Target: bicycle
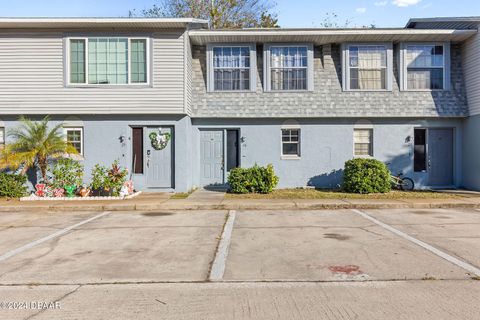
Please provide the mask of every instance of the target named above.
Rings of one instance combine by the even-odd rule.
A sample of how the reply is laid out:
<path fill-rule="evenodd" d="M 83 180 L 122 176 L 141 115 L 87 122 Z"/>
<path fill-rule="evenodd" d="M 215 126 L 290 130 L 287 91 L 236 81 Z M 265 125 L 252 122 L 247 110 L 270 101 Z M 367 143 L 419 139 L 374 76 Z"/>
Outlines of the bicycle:
<path fill-rule="evenodd" d="M 399 190 L 406 191 L 410 191 L 414 190 L 415 185 L 413 179 L 412 179 L 408 177 L 403 177 L 403 174 L 404 173 L 400 172 L 396 175 L 391 174 L 391 180 L 392 188 Z M 387 163 L 387 167 L 389 164 L 391 163 Z"/>

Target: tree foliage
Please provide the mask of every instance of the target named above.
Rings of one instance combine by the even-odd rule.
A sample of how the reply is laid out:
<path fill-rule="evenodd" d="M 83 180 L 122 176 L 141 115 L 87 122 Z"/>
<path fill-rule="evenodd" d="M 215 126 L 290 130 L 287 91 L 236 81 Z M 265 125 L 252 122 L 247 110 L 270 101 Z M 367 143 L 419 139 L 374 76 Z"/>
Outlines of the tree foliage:
<path fill-rule="evenodd" d="M 37 122 L 22 116 L 19 119 L 21 123 L 18 127 L 12 129 L 8 132 L 8 136 L 13 138 L 14 142 L 5 145 L 0 154 L 0 168 L 7 168 L 15 170 L 22 167 L 21 173 L 25 174 L 29 168 L 34 167 L 38 168 L 44 181 L 47 181 L 47 172 L 48 162 L 50 159 L 60 157 L 66 154 L 74 154 L 78 153 L 74 147 L 66 142 L 62 129 L 62 122 L 50 129 L 48 116 Z"/>
<path fill-rule="evenodd" d="M 188 17 L 209 20 L 211 29 L 248 28 L 260 27 L 267 28 L 273 28 L 278 27 L 278 20 L 276 14 L 272 11 L 275 7 L 275 4 L 269 0 L 161 0 L 160 4 L 155 4 L 150 8 L 138 10 L 131 10 L 128 16 L 133 17 L 139 16 L 152 18 L 159 17 Z"/>
<path fill-rule="evenodd" d="M 345 19 L 344 21 L 340 20 L 340 19 L 337 13 L 333 12 L 327 12 L 323 18 L 320 23 L 320 27 L 323 28 L 348 28 L 359 27 L 355 25 L 354 25 L 352 20 L 350 19 Z M 376 29 L 376 24 L 372 23 L 368 25 L 364 25 L 360 26 L 360 28 L 369 29 Z"/>

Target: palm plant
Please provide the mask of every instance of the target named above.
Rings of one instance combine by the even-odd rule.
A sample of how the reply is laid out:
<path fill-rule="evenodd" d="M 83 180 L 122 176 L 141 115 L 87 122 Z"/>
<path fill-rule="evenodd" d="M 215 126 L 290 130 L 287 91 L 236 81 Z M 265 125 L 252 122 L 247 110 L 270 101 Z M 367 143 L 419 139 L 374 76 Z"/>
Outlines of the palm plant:
<path fill-rule="evenodd" d="M 67 143 L 62 130 L 62 123 L 61 123 L 50 129 L 48 125 L 50 118 L 47 116 L 40 121 L 32 121 L 22 115 L 19 119 L 21 123 L 19 126 L 8 131 L 8 136 L 13 138 L 14 142 L 5 145 L 0 155 L 0 168 L 9 168 L 15 170 L 21 167 L 21 174 L 24 175 L 29 168 L 35 167 L 40 170 L 43 181 L 47 181 L 47 174 L 48 160 L 60 157 L 66 154 L 77 154 L 77 151 L 71 144 Z"/>

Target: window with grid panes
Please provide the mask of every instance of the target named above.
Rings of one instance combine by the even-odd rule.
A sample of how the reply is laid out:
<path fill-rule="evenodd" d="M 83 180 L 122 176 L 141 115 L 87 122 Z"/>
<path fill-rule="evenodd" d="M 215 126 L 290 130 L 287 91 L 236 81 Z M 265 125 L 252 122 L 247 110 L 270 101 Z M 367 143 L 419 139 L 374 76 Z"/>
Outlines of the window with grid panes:
<path fill-rule="evenodd" d="M 373 156 L 373 149 L 372 145 L 373 131 L 372 129 L 354 129 L 354 155 L 357 156 Z"/>
<path fill-rule="evenodd" d="M 300 156 L 300 130 L 298 129 L 282 129 L 282 155 L 287 156 Z"/>

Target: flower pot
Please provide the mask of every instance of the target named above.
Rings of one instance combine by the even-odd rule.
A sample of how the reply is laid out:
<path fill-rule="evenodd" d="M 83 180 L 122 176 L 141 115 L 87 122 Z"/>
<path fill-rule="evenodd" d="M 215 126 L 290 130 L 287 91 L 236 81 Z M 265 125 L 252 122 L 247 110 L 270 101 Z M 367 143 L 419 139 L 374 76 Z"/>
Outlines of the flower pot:
<path fill-rule="evenodd" d="M 79 190 L 79 195 L 82 197 L 88 197 L 90 195 L 91 191 L 91 190 L 84 187 Z"/>
<path fill-rule="evenodd" d="M 97 197 L 101 196 L 101 193 L 102 189 L 92 189 L 90 195 L 93 196 Z"/>
<path fill-rule="evenodd" d="M 113 194 L 113 189 L 111 188 L 105 188 L 103 189 L 102 189 L 100 193 L 102 197 L 103 196 L 108 197 L 108 196 L 112 196 Z"/>

